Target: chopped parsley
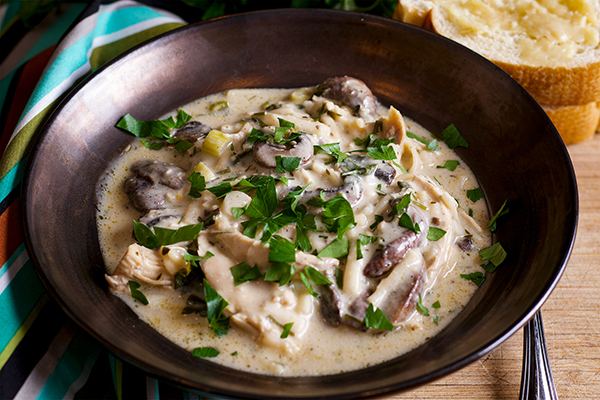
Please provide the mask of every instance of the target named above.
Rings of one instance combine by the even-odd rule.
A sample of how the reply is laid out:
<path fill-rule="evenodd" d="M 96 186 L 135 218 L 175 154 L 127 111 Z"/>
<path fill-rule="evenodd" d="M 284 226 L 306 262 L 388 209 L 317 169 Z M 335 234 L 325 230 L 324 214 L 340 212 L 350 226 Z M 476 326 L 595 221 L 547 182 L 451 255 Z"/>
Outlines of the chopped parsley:
<path fill-rule="evenodd" d="M 499 242 L 490 247 L 482 249 L 479 252 L 482 260 L 485 261 L 489 260 L 495 267 L 499 266 L 505 259 L 507 255 L 506 251 L 503 248 Z"/>
<path fill-rule="evenodd" d="M 479 272 L 473 272 L 475 273 L 467 274 L 462 274 L 460 275 L 461 277 L 474 283 L 478 286 L 482 286 L 481 285 L 485 280 L 485 276 L 483 273 Z"/>
<path fill-rule="evenodd" d="M 467 197 L 473 202 L 475 202 L 479 200 L 484 198 L 484 195 L 482 190 L 479 186 L 478 188 L 467 190 Z"/>
<path fill-rule="evenodd" d="M 235 287 L 243 283 L 261 278 L 263 275 L 258 266 L 250 267 L 245 261 L 230 268 L 234 281 Z"/>
<path fill-rule="evenodd" d="M 457 167 L 459 165 L 459 161 L 457 160 L 446 160 L 443 166 L 439 166 L 439 164 L 436 168 L 440 169 L 444 168 L 450 170 L 450 171 L 454 171 Z"/>
<path fill-rule="evenodd" d="M 212 347 L 201 347 L 193 349 L 192 354 L 194 357 L 205 358 L 212 358 L 217 357 L 220 353 L 219 351 Z"/>
<path fill-rule="evenodd" d="M 314 146 L 315 155 L 319 151 L 323 152 L 334 158 L 335 162 L 339 163 L 343 161 L 348 158 L 348 155 L 340 150 L 340 143 L 329 143 L 331 144 L 315 145 Z"/>
<path fill-rule="evenodd" d="M 458 147 L 463 147 L 468 148 L 469 146 L 468 142 L 464 139 L 455 126 L 452 124 L 445 128 L 442 132 L 442 137 L 444 141 L 450 149 L 454 149 Z"/>
<path fill-rule="evenodd" d="M 194 240 L 196 238 L 203 226 L 203 223 L 184 226 L 176 230 L 154 226 L 153 230 L 145 224 L 137 221 L 133 221 L 134 227 L 134 234 L 137 240 L 140 245 L 151 249 L 176 243 L 181 242 Z"/>
<path fill-rule="evenodd" d="M 421 314 L 425 316 L 429 316 L 429 310 L 423 305 L 421 296 L 419 294 L 419 297 L 417 303 L 417 309 Z"/>
<path fill-rule="evenodd" d="M 302 159 L 299 157 L 283 157 L 278 155 L 275 157 L 276 161 L 276 172 L 282 174 L 286 172 L 292 172 L 298 168 Z"/>
<path fill-rule="evenodd" d="M 284 339 L 288 337 L 290 335 L 292 326 L 293 326 L 293 322 L 291 322 L 284 325 L 283 324 L 283 329 L 280 338 Z"/>
<path fill-rule="evenodd" d="M 399 221 L 399 226 L 412 230 L 416 233 L 420 233 L 421 232 L 418 223 L 414 223 L 411 217 L 405 212 L 400 216 Z"/>
<path fill-rule="evenodd" d="M 149 303 L 146 297 L 139 289 L 142 285 L 138 282 L 134 281 L 128 281 L 128 285 L 130 289 L 132 297 L 144 305 L 148 305 Z"/>
<path fill-rule="evenodd" d="M 393 325 L 385 315 L 381 309 L 375 309 L 372 303 L 370 303 L 367 309 L 365 317 L 364 324 L 367 328 L 372 329 L 377 329 L 391 331 L 394 327 Z"/>
<path fill-rule="evenodd" d="M 500 208 L 494 215 L 490 220 L 487 225 L 487 229 L 491 232 L 495 231 L 497 227 L 497 219 L 502 216 L 508 213 L 510 209 L 506 208 L 507 201 L 506 199 Z"/>
<path fill-rule="evenodd" d="M 210 285 L 206 279 L 203 279 L 204 292 L 207 305 L 207 318 L 209 326 L 214 333 L 218 336 L 222 336 L 228 333 L 229 322 L 230 318 L 222 315 L 225 309 L 229 303 Z"/>
<path fill-rule="evenodd" d="M 142 140 L 142 143 L 147 147 L 153 150 L 160 150 L 166 144 L 174 145 L 174 148 L 181 151 L 185 151 L 194 146 L 194 144 L 183 139 L 171 137 L 171 129 L 178 129 L 192 118 L 184 110 L 179 110 L 175 120 L 172 116 L 164 120 L 142 121 L 136 119 L 128 113 L 116 123 L 116 127 L 121 129 L 139 138 L 144 139 L 150 137 L 155 139 L 155 141 Z"/>
<path fill-rule="evenodd" d="M 427 239 L 433 241 L 437 241 L 443 237 L 446 233 L 446 231 L 440 228 L 434 227 L 430 227 L 427 234 Z"/>

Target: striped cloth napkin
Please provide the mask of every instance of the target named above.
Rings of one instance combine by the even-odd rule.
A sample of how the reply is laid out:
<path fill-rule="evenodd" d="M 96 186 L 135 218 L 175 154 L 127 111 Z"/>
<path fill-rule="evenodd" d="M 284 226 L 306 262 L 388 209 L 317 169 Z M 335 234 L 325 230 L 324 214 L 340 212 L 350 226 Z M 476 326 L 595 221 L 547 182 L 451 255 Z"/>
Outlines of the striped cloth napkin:
<path fill-rule="evenodd" d="M 18 17 L 22 2 L 5 2 L 0 8 L 1 33 L 0 98 L 0 124 L 2 131 L 0 138 L 0 292 L 0 399 L 56 399 L 60 398 L 105 399 L 148 398 L 195 399 L 199 397 L 147 376 L 144 372 L 116 358 L 70 320 L 45 289 L 35 272 L 25 248 L 20 206 L 21 183 L 31 149 L 42 125 L 63 97 L 84 78 L 106 62 L 130 48 L 152 37 L 184 25 L 193 18 L 200 20 L 184 3 L 173 1 L 96 1 L 84 3 L 64 3 L 59 12 L 50 13 L 32 27 L 23 26 Z"/>

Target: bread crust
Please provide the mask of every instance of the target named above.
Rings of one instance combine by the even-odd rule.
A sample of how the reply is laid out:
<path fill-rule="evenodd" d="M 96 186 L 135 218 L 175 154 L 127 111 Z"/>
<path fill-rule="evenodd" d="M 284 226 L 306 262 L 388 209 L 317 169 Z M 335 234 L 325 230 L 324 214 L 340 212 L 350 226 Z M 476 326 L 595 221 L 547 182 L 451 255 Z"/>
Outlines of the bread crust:
<path fill-rule="evenodd" d="M 596 59 L 581 66 L 536 66 L 525 63 L 519 64 L 498 59 L 492 52 L 479 51 L 480 53 L 505 71 L 524 87 L 544 109 L 557 129 L 566 144 L 580 142 L 590 139 L 599 128 L 600 116 L 600 59 Z M 456 41 L 461 42 L 458 38 L 444 31 L 442 14 L 434 4 L 427 0 L 399 0 L 394 14 L 394 18 L 432 31 Z"/>
<path fill-rule="evenodd" d="M 566 66 L 554 67 L 510 63 L 499 59 L 492 54 L 481 54 L 504 70 L 516 80 L 541 104 L 551 106 L 582 105 L 592 102 L 600 101 L 600 60 L 580 67 L 570 67 Z M 403 21 L 415 24 L 449 38 L 458 41 L 458 39 L 444 31 L 441 21 L 443 17 L 435 6 L 426 11 L 415 7 L 409 7 L 403 6 L 403 0 L 399 0 L 399 4 L 396 10 L 395 16 Z"/>
<path fill-rule="evenodd" d="M 600 103 L 593 102 L 583 105 L 551 107 L 543 107 L 559 133 L 565 144 L 581 142 L 592 138 L 599 128 L 600 114 Z"/>

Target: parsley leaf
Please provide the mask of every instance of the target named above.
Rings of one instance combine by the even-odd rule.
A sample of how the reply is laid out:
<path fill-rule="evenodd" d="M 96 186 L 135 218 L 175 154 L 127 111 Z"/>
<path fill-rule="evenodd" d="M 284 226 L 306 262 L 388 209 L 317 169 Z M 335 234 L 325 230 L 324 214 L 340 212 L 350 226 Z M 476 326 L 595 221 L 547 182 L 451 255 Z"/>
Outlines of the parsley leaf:
<path fill-rule="evenodd" d="M 229 321 L 230 317 L 223 317 L 222 313 L 229 304 L 224 298 L 220 296 L 218 292 L 210 285 L 206 279 L 203 279 L 204 291 L 207 307 L 207 317 L 210 329 L 218 336 L 224 336 L 228 331 Z"/>
<path fill-rule="evenodd" d="M 192 118 L 184 110 L 179 110 L 175 121 L 172 116 L 164 120 L 142 121 L 136 119 L 128 113 L 116 123 L 116 127 L 121 129 L 139 138 L 144 138 L 151 137 L 165 142 L 150 142 L 146 140 L 143 142 L 144 146 L 154 150 L 157 150 L 163 147 L 165 143 L 175 144 L 175 149 L 185 151 L 194 145 L 182 139 L 170 137 L 170 129 L 176 129 L 182 126 Z"/>
<path fill-rule="evenodd" d="M 507 205 L 507 201 L 506 199 L 500 208 L 488 223 L 487 228 L 490 232 L 494 232 L 496 230 L 497 226 L 497 219 L 502 216 L 508 213 L 510 209 L 506 208 L 505 210 L 506 203 Z"/>
<path fill-rule="evenodd" d="M 503 248 L 499 242 L 498 242 L 490 247 L 482 249 L 479 252 L 480 256 L 483 261 L 489 260 L 496 267 L 500 265 L 505 259 L 507 255 L 506 251 Z"/>
<path fill-rule="evenodd" d="M 136 300 L 145 305 L 148 305 L 149 303 L 146 297 L 139 289 L 142 285 L 138 282 L 134 281 L 128 281 L 128 285 L 130 289 L 132 297 Z"/>
<path fill-rule="evenodd" d="M 206 184 L 205 177 L 200 174 L 202 173 L 197 172 L 193 172 L 186 180 L 191 181 L 191 185 L 190 192 L 187 194 L 191 197 L 196 198 L 203 196 L 200 193 L 206 189 Z"/>
<path fill-rule="evenodd" d="M 230 268 L 234 281 L 235 287 L 243 283 L 253 280 L 261 278 L 263 276 L 260 270 L 256 265 L 251 268 L 245 261 Z"/>
<path fill-rule="evenodd" d="M 287 239 L 277 235 L 275 235 L 270 239 L 269 244 L 270 248 L 268 258 L 269 262 L 284 263 L 292 263 L 296 261 L 295 252 L 295 245 Z"/>
<path fill-rule="evenodd" d="M 252 218 L 267 218 L 271 216 L 277 207 L 279 202 L 278 201 L 274 178 L 270 177 L 270 178 L 265 185 L 258 188 L 255 196 L 248 205 L 245 212 L 246 215 Z"/>
<path fill-rule="evenodd" d="M 395 142 L 395 138 L 393 139 L 373 139 L 367 148 L 367 152 L 373 159 L 378 160 L 394 160 L 398 158 L 393 147 L 388 144 Z"/>
<path fill-rule="evenodd" d="M 270 268 L 266 272 L 264 278 L 265 281 L 270 281 L 274 282 L 279 281 L 279 286 L 284 286 L 290 281 L 296 270 L 294 266 L 287 263 L 282 263 L 276 262 L 271 264 Z"/>
<path fill-rule="evenodd" d="M 203 226 L 203 222 L 196 225 L 187 225 L 175 230 L 164 228 L 154 227 L 154 233 L 151 228 L 144 224 L 137 221 L 133 221 L 134 227 L 134 232 L 136 239 L 140 245 L 152 249 L 158 247 L 185 241 L 190 241 L 196 238 Z"/>
<path fill-rule="evenodd" d="M 334 158 L 337 163 L 344 161 L 349 156 L 340 150 L 340 143 L 329 143 L 331 144 L 314 145 L 315 155 L 319 150 L 329 155 Z"/>
<path fill-rule="evenodd" d="M 445 168 L 451 171 L 454 171 L 457 167 L 459 165 L 459 161 L 457 160 L 446 160 L 444 165 L 442 166 L 436 166 L 436 168 L 440 169 Z"/>
<path fill-rule="evenodd" d="M 316 197 L 310 200 L 309 204 L 323 208 L 321 221 L 326 225 L 329 232 L 336 232 L 340 238 L 348 230 L 353 228 L 356 224 L 352 207 L 348 201 L 340 194 L 326 201 L 319 197 Z"/>
<path fill-rule="evenodd" d="M 380 215 L 376 215 L 378 214 L 374 215 L 375 222 L 368 227 L 372 230 L 373 230 L 385 219 Z"/>
<path fill-rule="evenodd" d="M 318 253 L 318 257 L 321 258 L 325 257 L 338 258 L 342 257 L 348 254 L 348 248 L 349 246 L 348 239 L 344 237 L 337 237 L 328 245 L 320 252 Z"/>
<path fill-rule="evenodd" d="M 429 311 L 422 303 L 422 299 L 420 295 L 419 296 L 417 304 L 417 310 L 422 314 L 425 316 L 430 316 Z"/>
<path fill-rule="evenodd" d="M 370 303 L 367 309 L 365 318 L 364 323 L 367 328 L 374 329 L 378 329 L 390 331 L 393 330 L 394 326 L 380 309 L 375 310 L 373 305 L 374 304 Z"/>
<path fill-rule="evenodd" d="M 276 172 L 282 174 L 286 172 L 292 172 L 298 168 L 302 159 L 299 157 L 283 157 L 278 155 L 275 157 L 276 161 Z"/>
<path fill-rule="evenodd" d="M 446 144 L 452 149 L 454 149 L 460 146 L 467 148 L 470 146 L 466 141 L 461 135 L 456 127 L 452 124 L 445 128 L 442 132 L 442 137 Z"/>
<path fill-rule="evenodd" d="M 284 339 L 288 337 L 291 332 L 291 329 L 294 323 L 292 322 L 291 322 L 284 325 L 283 328 L 280 338 Z"/>
<path fill-rule="evenodd" d="M 485 276 L 483 273 L 479 272 L 473 272 L 475 273 L 467 274 L 461 274 L 460 276 L 465 279 L 471 281 L 477 285 L 477 286 L 481 286 L 481 285 L 485 280 Z"/>
<path fill-rule="evenodd" d="M 192 354 L 194 357 L 207 358 L 213 358 L 219 355 L 219 351 L 211 347 L 201 347 L 193 349 Z"/>
<path fill-rule="evenodd" d="M 304 271 L 308 277 L 313 282 L 317 285 L 331 285 L 332 283 L 328 278 L 315 268 L 310 265 L 305 267 Z"/>
<path fill-rule="evenodd" d="M 431 227 L 430 226 L 427 234 L 427 239 L 433 241 L 437 241 L 443 237 L 446 233 L 446 231 L 440 228 L 435 227 Z"/>
<path fill-rule="evenodd" d="M 420 233 L 421 232 L 418 223 L 414 223 L 411 217 L 405 212 L 404 212 L 399 219 L 399 226 L 412 230 L 416 233 Z"/>
<path fill-rule="evenodd" d="M 485 197 L 484 196 L 482 189 L 479 187 L 478 188 L 470 190 L 467 190 L 467 197 L 473 202 L 475 202 Z"/>

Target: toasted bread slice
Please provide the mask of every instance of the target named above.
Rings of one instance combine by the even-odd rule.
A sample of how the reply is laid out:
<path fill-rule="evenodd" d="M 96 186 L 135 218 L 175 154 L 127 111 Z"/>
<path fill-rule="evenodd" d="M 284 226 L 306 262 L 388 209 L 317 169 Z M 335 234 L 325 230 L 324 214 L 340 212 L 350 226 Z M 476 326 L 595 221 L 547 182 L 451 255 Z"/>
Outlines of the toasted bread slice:
<path fill-rule="evenodd" d="M 400 0 L 394 18 L 437 32 L 479 53 L 501 67 L 520 83 L 540 104 L 551 107 L 581 105 L 600 101 L 600 3 L 596 0 L 581 0 L 568 2 L 557 0 L 538 1 L 534 0 Z"/>
<path fill-rule="evenodd" d="M 565 144 L 581 142 L 592 138 L 599 128 L 600 114 L 600 103 L 592 102 L 584 105 L 549 107 L 543 107 L 560 134 Z"/>

